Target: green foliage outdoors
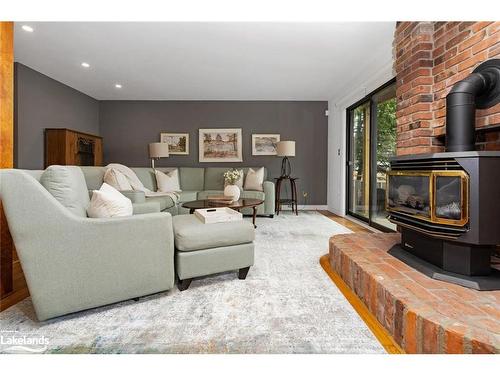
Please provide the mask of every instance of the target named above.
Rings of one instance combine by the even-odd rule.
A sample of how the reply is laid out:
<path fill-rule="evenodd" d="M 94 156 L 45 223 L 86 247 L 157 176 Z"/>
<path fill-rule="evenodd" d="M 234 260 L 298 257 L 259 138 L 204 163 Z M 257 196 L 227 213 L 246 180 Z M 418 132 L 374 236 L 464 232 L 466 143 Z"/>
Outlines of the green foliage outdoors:
<path fill-rule="evenodd" d="M 390 165 L 389 158 L 395 155 L 396 149 L 396 99 L 393 98 L 377 104 L 377 143 L 376 147 L 377 165 L 377 172 L 385 172 Z M 353 110 L 353 137 L 352 141 L 354 157 L 354 165 L 355 175 L 357 179 L 362 179 L 364 168 L 364 153 L 365 119 L 368 114 L 368 105 L 362 105 Z"/>

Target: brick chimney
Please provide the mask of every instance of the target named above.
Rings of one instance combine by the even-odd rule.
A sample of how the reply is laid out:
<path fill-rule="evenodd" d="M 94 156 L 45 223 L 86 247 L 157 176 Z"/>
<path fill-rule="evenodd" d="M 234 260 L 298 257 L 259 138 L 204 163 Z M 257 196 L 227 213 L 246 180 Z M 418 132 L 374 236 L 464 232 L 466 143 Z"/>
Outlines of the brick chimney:
<path fill-rule="evenodd" d="M 446 114 L 445 98 L 454 83 L 467 77 L 477 65 L 486 60 L 500 57 L 500 22 L 397 22 L 394 41 L 394 67 L 397 79 L 397 155 L 403 155 L 444 151 L 445 118 Z M 478 110 L 476 116 L 476 129 L 488 130 L 477 133 L 476 150 L 500 150 L 500 104 L 486 110 Z"/>

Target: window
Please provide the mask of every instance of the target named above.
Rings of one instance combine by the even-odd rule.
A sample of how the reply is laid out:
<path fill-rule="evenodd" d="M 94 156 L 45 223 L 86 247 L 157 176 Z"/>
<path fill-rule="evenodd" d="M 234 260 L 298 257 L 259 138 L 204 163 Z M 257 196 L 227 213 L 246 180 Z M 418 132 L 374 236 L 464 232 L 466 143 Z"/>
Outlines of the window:
<path fill-rule="evenodd" d="M 347 109 L 348 129 L 347 192 L 347 213 L 362 220 L 379 229 L 386 230 L 395 230 L 395 226 L 386 219 L 387 214 L 385 210 L 386 178 L 386 170 L 390 167 L 389 158 L 395 155 L 396 149 L 396 105 L 395 84 L 393 80 Z"/>

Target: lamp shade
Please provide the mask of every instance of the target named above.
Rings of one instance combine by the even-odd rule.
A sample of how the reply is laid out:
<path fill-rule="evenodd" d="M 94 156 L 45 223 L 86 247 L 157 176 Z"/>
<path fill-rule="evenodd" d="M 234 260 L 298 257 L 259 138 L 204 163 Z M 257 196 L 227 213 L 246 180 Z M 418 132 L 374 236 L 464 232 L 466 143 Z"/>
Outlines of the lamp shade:
<path fill-rule="evenodd" d="M 295 156 L 295 141 L 281 141 L 277 143 L 277 156 L 284 157 L 291 157 Z"/>
<path fill-rule="evenodd" d="M 168 157 L 169 155 L 169 147 L 168 143 L 154 142 L 156 143 L 150 143 L 149 146 L 149 157 L 152 158 L 157 158 Z"/>

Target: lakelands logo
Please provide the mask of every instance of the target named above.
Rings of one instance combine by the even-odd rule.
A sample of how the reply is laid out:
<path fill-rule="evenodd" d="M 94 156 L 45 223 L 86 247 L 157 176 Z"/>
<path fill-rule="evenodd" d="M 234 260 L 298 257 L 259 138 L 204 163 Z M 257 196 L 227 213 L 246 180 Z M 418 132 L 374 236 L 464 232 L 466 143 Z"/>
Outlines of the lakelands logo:
<path fill-rule="evenodd" d="M 49 344 L 49 339 L 43 335 L 16 332 L 9 331 L 7 332 L 0 332 L 0 352 L 9 353 L 42 353 L 46 351 Z"/>

